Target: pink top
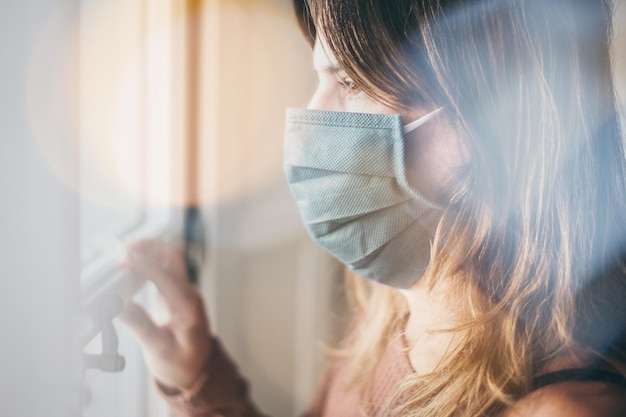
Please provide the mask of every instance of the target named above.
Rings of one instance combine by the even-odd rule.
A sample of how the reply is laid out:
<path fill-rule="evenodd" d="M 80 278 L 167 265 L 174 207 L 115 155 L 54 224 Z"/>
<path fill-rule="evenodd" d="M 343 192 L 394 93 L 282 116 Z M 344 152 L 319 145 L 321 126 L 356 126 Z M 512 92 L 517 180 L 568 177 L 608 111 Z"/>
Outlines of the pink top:
<path fill-rule="evenodd" d="M 374 379 L 365 394 L 363 409 L 359 408 L 358 394 L 347 387 L 346 363 L 342 360 L 335 361 L 327 371 L 319 386 L 318 391 L 309 409 L 303 417 L 361 417 L 365 414 L 369 416 L 381 416 L 380 407 L 393 392 L 400 379 L 413 372 L 400 336 L 392 339 L 376 369 Z M 188 391 L 178 395 L 170 396 L 162 394 L 179 417 L 258 417 L 263 416 L 251 402 L 248 392 L 248 385 L 242 377 L 233 361 L 229 358 L 219 342 L 214 339 L 212 354 L 205 371 Z"/>

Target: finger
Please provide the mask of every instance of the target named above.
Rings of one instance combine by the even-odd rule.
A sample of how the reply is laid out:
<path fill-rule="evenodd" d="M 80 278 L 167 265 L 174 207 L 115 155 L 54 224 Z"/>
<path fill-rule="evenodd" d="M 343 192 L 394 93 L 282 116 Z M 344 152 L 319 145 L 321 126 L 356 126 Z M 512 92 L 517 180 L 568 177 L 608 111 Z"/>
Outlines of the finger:
<path fill-rule="evenodd" d="M 141 277 L 154 283 L 165 302 L 172 316 L 182 315 L 192 319 L 198 312 L 195 311 L 198 304 L 199 295 L 195 291 L 188 282 L 176 278 L 169 272 L 161 267 L 154 261 L 136 252 L 131 252 L 130 257 L 131 261 L 128 266 L 137 274 Z"/>
<path fill-rule="evenodd" d="M 188 281 L 187 274 L 187 268 L 185 258 L 183 245 L 179 242 L 161 241 L 153 247 L 153 254 L 162 266 L 173 274 L 173 276 L 184 281 Z"/>
<path fill-rule="evenodd" d="M 169 241 L 153 239 L 146 239 L 130 242 L 127 246 L 127 253 L 133 252 L 137 252 L 155 260 L 165 269 L 171 272 L 177 278 L 183 280 L 187 280 L 187 272 L 182 243 Z"/>
<path fill-rule="evenodd" d="M 146 311 L 139 305 L 132 303 L 125 307 L 123 311 L 118 316 L 121 322 L 131 330 L 135 334 L 141 345 L 151 347 L 155 347 L 164 343 L 164 338 L 161 330 L 154 322 Z"/>
<path fill-rule="evenodd" d="M 154 254 L 155 248 L 159 241 L 156 239 L 137 239 L 139 240 L 134 240 L 126 242 L 126 247 L 128 252 L 132 252 L 134 251 L 144 253 L 148 255 Z"/>

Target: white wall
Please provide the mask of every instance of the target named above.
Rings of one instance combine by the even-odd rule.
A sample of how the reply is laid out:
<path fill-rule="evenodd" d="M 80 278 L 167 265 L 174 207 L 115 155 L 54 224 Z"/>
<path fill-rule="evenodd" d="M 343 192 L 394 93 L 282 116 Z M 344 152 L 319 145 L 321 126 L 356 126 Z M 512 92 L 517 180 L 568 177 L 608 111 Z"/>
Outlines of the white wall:
<path fill-rule="evenodd" d="M 70 182 L 77 178 L 75 127 L 77 111 L 75 65 L 76 37 L 72 33 L 78 11 L 78 2 L 74 0 L 22 0 L 14 2 L 3 2 L 0 14 L 0 123 L 2 129 L 0 159 L 0 330 L 0 415 L 14 417 L 70 417 L 80 415 L 78 377 L 76 362 L 78 351 L 70 342 L 70 316 L 77 305 L 78 279 L 78 200 Z M 56 150 L 54 158 L 63 169 L 63 174 L 55 170 L 41 149 L 46 148 Z"/>

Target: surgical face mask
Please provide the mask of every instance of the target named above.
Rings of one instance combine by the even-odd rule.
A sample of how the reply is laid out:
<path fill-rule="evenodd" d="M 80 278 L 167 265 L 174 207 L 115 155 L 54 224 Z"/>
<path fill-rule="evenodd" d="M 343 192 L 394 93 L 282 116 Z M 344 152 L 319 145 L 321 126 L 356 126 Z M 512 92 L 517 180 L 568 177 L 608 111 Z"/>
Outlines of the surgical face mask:
<path fill-rule="evenodd" d="M 426 198 L 407 183 L 404 133 L 417 128 L 434 116 L 439 109 L 404 127 L 399 114 L 372 114 L 299 109 L 287 109 L 284 166 L 288 183 L 308 232 L 313 239 L 357 274 L 397 288 L 408 288 L 423 274 L 429 262 L 431 244 L 442 213 L 442 207 Z"/>

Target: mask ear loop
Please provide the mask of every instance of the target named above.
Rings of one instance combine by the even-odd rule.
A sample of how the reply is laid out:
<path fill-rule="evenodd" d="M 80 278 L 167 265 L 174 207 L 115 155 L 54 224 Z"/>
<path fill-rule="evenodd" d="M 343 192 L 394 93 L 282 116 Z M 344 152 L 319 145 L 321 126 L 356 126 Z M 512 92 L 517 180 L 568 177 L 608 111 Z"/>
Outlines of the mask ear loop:
<path fill-rule="evenodd" d="M 416 129 L 428 121 L 440 112 L 443 108 L 441 107 L 414 121 L 403 126 L 404 132 L 405 134 L 410 132 Z"/>
<path fill-rule="evenodd" d="M 445 210 L 446 207 L 434 201 L 429 200 L 418 191 L 411 187 L 406 176 L 405 157 L 405 147 L 404 138 L 402 137 L 394 143 L 394 173 L 401 188 L 413 198 L 425 204 L 430 207 L 441 211 Z M 413 131 L 428 121 L 439 113 L 444 108 L 441 107 L 412 122 L 403 126 L 404 134 Z M 401 115 L 396 115 L 399 120 Z M 400 126 L 396 127 L 399 131 Z"/>

